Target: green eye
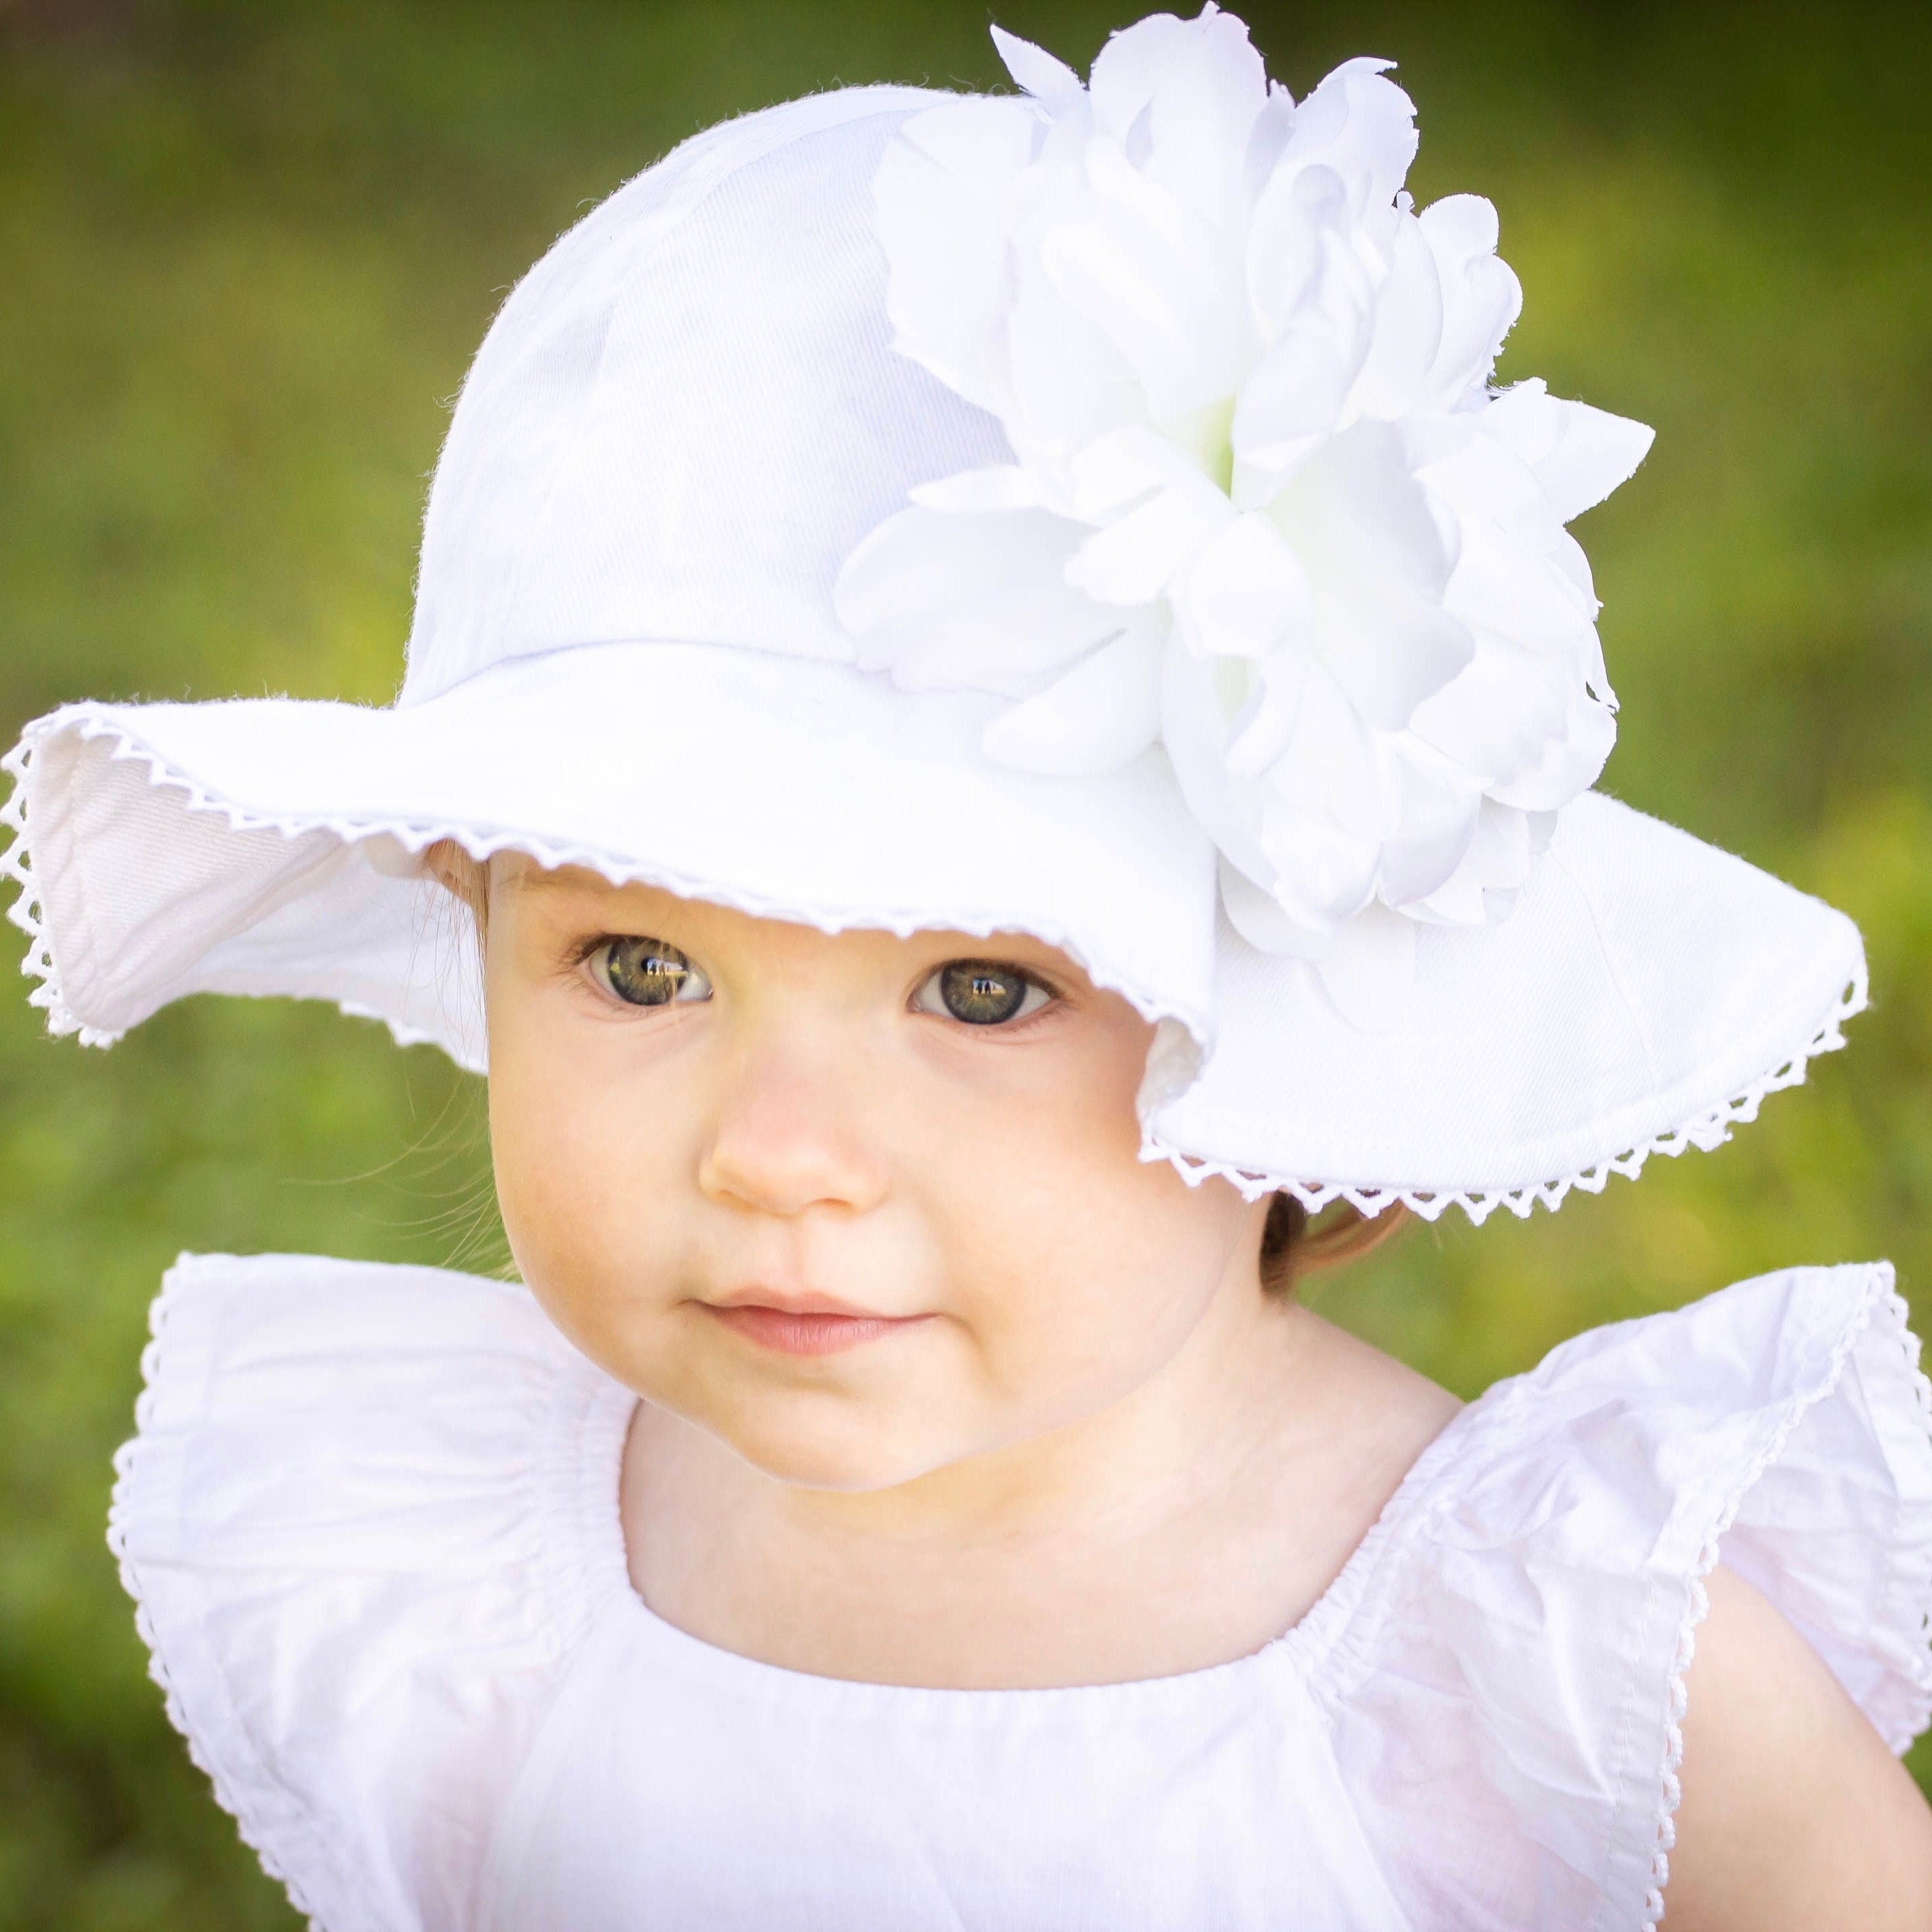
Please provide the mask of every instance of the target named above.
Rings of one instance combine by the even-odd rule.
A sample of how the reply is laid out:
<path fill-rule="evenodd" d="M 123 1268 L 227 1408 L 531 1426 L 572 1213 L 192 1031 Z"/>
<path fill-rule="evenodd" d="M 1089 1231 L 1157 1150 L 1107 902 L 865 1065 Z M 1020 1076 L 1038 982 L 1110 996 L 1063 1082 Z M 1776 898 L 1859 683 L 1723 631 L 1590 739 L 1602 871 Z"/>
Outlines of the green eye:
<path fill-rule="evenodd" d="M 946 1016 L 976 1027 L 998 1025 L 1027 1016 L 1043 1007 L 1054 997 L 1048 988 L 1020 968 L 998 962 L 963 960 L 949 962 L 934 972 L 915 994 L 916 1010 Z"/>
<path fill-rule="evenodd" d="M 646 1008 L 706 1000 L 712 991 L 706 977 L 677 949 L 655 938 L 635 938 L 604 941 L 589 956 L 590 966 L 598 984 L 628 1004 Z"/>

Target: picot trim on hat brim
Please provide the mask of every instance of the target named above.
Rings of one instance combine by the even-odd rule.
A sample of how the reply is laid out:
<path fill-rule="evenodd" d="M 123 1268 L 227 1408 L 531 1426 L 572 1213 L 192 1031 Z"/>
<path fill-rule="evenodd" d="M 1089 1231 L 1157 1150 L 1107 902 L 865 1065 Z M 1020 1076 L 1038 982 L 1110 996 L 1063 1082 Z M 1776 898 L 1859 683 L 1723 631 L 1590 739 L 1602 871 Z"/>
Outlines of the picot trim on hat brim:
<path fill-rule="evenodd" d="M 445 839 L 457 843 L 478 862 L 507 850 L 527 854 L 547 869 L 573 866 L 596 872 L 614 885 L 643 882 L 683 897 L 722 904 L 750 916 L 806 923 L 831 934 L 857 924 L 848 914 L 800 900 L 760 895 L 664 866 L 617 860 L 594 847 L 557 842 L 517 831 L 485 831 L 458 820 L 259 813 L 224 797 L 179 770 L 122 724 L 82 704 L 37 719 L 0 764 L 16 781 L 0 824 L 14 830 L 14 842 L 0 857 L 0 877 L 14 880 L 20 896 L 8 916 L 34 942 L 22 970 L 44 981 L 29 1000 L 47 1011 L 50 1032 L 76 1035 L 83 1046 L 114 1045 L 124 1034 L 82 1023 L 67 1004 L 43 926 L 44 916 L 32 874 L 25 803 L 27 771 L 39 740 L 64 730 L 77 730 L 83 740 L 112 739 L 112 759 L 145 764 L 150 785 L 181 790 L 189 811 L 220 814 L 236 832 L 272 831 L 288 838 L 321 830 L 350 844 L 376 837 L 391 838 L 416 854 Z M 1066 952 L 1086 968 L 1096 986 L 1118 993 L 1150 1022 L 1174 1022 L 1192 1036 L 1197 1052 L 1214 1036 L 1210 1012 L 1182 1012 L 1106 965 L 1088 958 L 1070 932 L 1040 928 L 1032 935 Z M 363 1005 L 340 1000 L 339 1010 L 353 1016 L 381 1021 L 400 1045 L 432 1044 L 449 1052 L 448 1041 Z M 868 916 L 862 923 L 905 937 L 932 926 L 929 912 L 886 910 Z M 1011 927 L 1011 920 L 989 913 L 948 914 L 948 928 L 982 939 Z"/>
<path fill-rule="evenodd" d="M 65 1005 L 44 930 L 38 889 L 32 872 L 26 818 L 26 775 L 32 747 L 25 736 L 0 762 L 0 769 L 12 777 L 13 786 L 5 805 L 0 807 L 0 826 L 13 835 L 4 851 L 0 853 L 0 877 L 14 881 L 17 894 L 7 916 L 28 937 L 28 950 L 22 966 L 22 973 L 41 982 L 28 994 L 29 1004 L 46 1012 L 49 1033 L 58 1036 L 80 1033 L 83 1045 L 110 1046 L 119 1036 L 82 1026 Z"/>
<path fill-rule="evenodd" d="M 1461 1208 L 1478 1226 L 1498 1206 L 1525 1220 L 1539 1202 L 1553 1211 L 1572 1189 L 1601 1193 L 1612 1174 L 1635 1179 L 1651 1154 L 1676 1156 L 1692 1148 L 1710 1150 L 1728 1141 L 1732 1126 L 1754 1121 L 1766 1096 L 1804 1082 L 1810 1060 L 1846 1045 L 1842 1024 L 1868 1004 L 1868 976 L 1862 964 L 1858 976 L 1847 982 L 1807 1044 L 1722 1104 L 1582 1171 L 1550 1181 L 1511 1189 L 1412 1190 L 1286 1180 L 1181 1152 L 1166 1144 L 1151 1128 L 1143 1132 L 1142 1160 L 1167 1160 L 1191 1186 L 1212 1175 L 1226 1179 L 1250 1201 L 1274 1192 L 1291 1194 L 1312 1214 L 1340 1201 L 1370 1218 L 1398 1204 L 1425 1220 L 1434 1221 L 1451 1204 Z"/>
<path fill-rule="evenodd" d="M 1229 1181 L 1249 1200 L 1277 1192 L 1292 1195 L 1313 1214 L 1340 1201 L 1372 1217 L 1396 1204 L 1431 1222 L 1454 1204 L 1479 1226 L 1498 1206 L 1526 1219 L 1538 1202 L 1553 1211 L 1573 1188 L 1600 1193 L 1613 1174 L 1635 1179 L 1651 1154 L 1679 1155 L 1690 1148 L 1712 1150 L 1728 1139 L 1732 1126 L 1753 1120 L 1767 1095 L 1803 1083 L 1811 1059 L 1845 1046 L 1843 1024 L 1868 1004 L 1868 976 L 1862 964 L 1805 1042 L 1725 1101 L 1587 1168 L 1540 1183 L 1505 1189 L 1430 1190 L 1301 1180 L 1188 1154 L 1166 1144 L 1150 1126 L 1144 1129 L 1141 1159 L 1168 1161 L 1190 1186 L 1215 1175 Z M 237 830 L 274 830 L 289 836 L 322 829 L 350 842 L 387 835 L 417 851 L 446 837 L 481 860 L 506 848 L 526 851 L 545 866 L 580 864 L 619 884 L 640 876 L 587 848 L 554 847 L 517 834 L 479 834 L 472 827 L 386 820 L 275 819 L 255 815 L 206 791 L 108 718 L 72 720 L 88 738 L 112 735 L 117 741 L 113 756 L 144 760 L 152 782 L 184 790 L 189 809 L 221 812 Z M 14 838 L 0 856 L 0 876 L 14 880 L 19 894 L 8 916 L 29 938 L 22 972 L 42 982 L 29 995 L 30 1004 L 46 1011 L 50 1034 L 77 1036 L 82 1046 L 110 1046 L 121 1034 L 84 1024 L 67 1005 L 45 932 L 26 818 L 26 775 L 36 735 L 30 731 L 0 762 L 14 783 L 0 818 Z M 718 900 L 754 916 L 801 917 L 800 909 L 730 899 L 710 882 L 683 881 L 653 872 L 651 881 L 682 895 Z M 382 1018 L 400 1045 L 435 1043 L 433 1036 L 356 1005 L 343 1004 L 342 1010 L 358 1017 Z M 1149 1018 L 1157 1016 L 1149 1004 L 1126 987 L 1118 988 Z"/>
<path fill-rule="evenodd" d="M 28 1004 L 46 1012 L 48 1033 L 56 1037 L 76 1036 L 82 1046 L 106 1048 L 124 1037 L 122 1032 L 92 1027 L 82 1022 L 67 1004 L 44 926 L 44 914 L 32 863 L 30 841 L 26 820 L 26 776 L 35 740 L 29 734 L 0 760 L 0 769 L 13 778 L 13 789 L 0 812 L 0 829 L 12 832 L 11 842 L 0 855 L 0 879 L 13 881 L 17 895 L 6 916 L 28 935 L 29 944 L 21 972 L 41 982 L 29 992 Z M 151 783 L 170 782 L 190 792 L 190 808 L 226 809 L 188 782 L 174 776 L 123 734 L 117 733 L 117 756 L 148 756 Z M 437 1044 L 436 1036 L 353 1002 L 338 1002 L 341 1010 L 352 1017 L 382 1020 L 399 1045 Z M 111 728 L 103 724 L 83 735 L 100 736 Z"/>

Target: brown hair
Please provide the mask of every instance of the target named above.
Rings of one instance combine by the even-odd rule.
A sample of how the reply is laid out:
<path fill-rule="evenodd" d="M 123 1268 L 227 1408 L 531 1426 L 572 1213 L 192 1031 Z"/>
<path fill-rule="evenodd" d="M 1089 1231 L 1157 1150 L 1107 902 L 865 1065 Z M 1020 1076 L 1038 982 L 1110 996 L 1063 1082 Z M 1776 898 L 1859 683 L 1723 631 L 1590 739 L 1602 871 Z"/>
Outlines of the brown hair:
<path fill-rule="evenodd" d="M 1394 1236 L 1408 1222 L 1408 1210 L 1398 1202 L 1371 1216 L 1351 1204 L 1342 1204 L 1314 1220 L 1302 1202 L 1290 1194 L 1276 1193 L 1271 1200 L 1265 1222 L 1259 1255 L 1261 1282 L 1265 1293 L 1284 1298 L 1293 1293 L 1304 1274 L 1341 1264 L 1365 1256 Z"/>
<path fill-rule="evenodd" d="M 470 916 L 477 944 L 481 948 L 487 928 L 489 889 L 488 861 L 476 859 L 454 840 L 445 838 L 430 846 L 423 854 L 423 863 L 430 876 L 443 885 Z"/>

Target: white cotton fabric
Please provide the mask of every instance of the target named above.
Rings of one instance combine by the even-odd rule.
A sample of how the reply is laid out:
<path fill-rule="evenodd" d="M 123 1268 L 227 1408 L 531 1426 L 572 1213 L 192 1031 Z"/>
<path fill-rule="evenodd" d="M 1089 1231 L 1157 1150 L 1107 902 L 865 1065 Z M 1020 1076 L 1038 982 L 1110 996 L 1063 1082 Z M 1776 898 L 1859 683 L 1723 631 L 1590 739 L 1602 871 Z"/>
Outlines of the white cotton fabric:
<path fill-rule="evenodd" d="M 1678 1744 L 1672 1715 L 1710 1564 L 1720 1558 L 1780 1607 L 1898 1750 L 1932 1713 L 1932 1403 L 1887 1266 L 1796 1270 L 1740 1284 L 1682 1310 L 1584 1334 L 1465 1409 L 1424 1454 L 1342 1575 L 1302 1623 L 1252 1656 L 1210 1670 L 1130 1684 L 1004 1692 L 902 1689 L 809 1677 L 717 1650 L 656 1618 L 628 1586 L 616 1507 L 619 1462 L 633 1399 L 573 1351 L 519 1287 L 430 1270 L 275 1256 L 183 1259 L 158 1300 L 137 1438 L 122 1452 L 112 1533 L 173 1715 L 249 1840 L 323 1932 L 758 1932 L 888 1926 L 906 1932 L 1168 1932 L 1180 1924 L 1333 1932 L 1634 1932 L 1658 1916 Z"/>
<path fill-rule="evenodd" d="M 982 691 L 903 689 L 861 664 L 832 598 L 843 560 L 920 484 L 999 459 L 1000 423 L 894 347 L 872 193 L 880 157 L 907 117 L 955 97 L 890 88 L 847 90 L 788 104 L 710 130 L 621 189 L 555 245 L 506 302 L 466 380 L 430 495 L 406 680 L 390 708 L 263 699 L 191 704 L 74 704 L 30 724 L 5 764 L 16 785 L 0 818 L 40 1004 L 54 1030 L 105 1045 L 172 1000 L 202 992 L 323 998 L 483 1066 L 476 957 L 447 899 L 422 876 L 423 850 L 448 837 L 479 856 L 507 848 L 824 928 L 1020 930 L 1061 947 L 1162 1026 L 1140 1099 L 1145 1154 L 1305 1201 L 1526 1211 L 1663 1151 L 1713 1144 L 1840 1036 L 1866 984 L 1857 932 L 1831 908 L 1592 793 L 1568 806 L 1507 922 L 1419 932 L 1412 981 L 1377 994 L 1374 948 L 1353 959 L 1342 934 L 1321 966 L 1256 952 L 1219 910 L 1216 853 L 1160 748 L 1081 778 L 1016 770 L 987 756 L 983 740 L 1006 699 Z M 1375 1032 L 1344 1016 L 1343 984 L 1384 1014 Z"/>

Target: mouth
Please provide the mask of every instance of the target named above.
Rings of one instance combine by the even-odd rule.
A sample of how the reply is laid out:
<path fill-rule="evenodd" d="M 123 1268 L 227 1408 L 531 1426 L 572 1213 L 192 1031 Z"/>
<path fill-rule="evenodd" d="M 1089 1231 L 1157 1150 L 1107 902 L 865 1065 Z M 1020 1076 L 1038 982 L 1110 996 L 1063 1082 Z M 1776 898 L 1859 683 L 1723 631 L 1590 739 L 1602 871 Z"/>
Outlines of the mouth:
<path fill-rule="evenodd" d="M 746 1340 L 776 1352 L 798 1357 L 824 1356 L 844 1352 L 932 1318 L 924 1315 L 895 1318 L 847 1309 L 816 1299 L 803 1305 L 786 1307 L 748 1300 L 730 1304 L 699 1303 L 705 1314 Z"/>

